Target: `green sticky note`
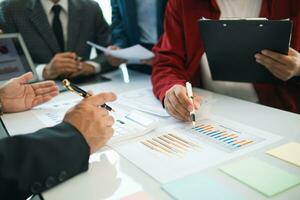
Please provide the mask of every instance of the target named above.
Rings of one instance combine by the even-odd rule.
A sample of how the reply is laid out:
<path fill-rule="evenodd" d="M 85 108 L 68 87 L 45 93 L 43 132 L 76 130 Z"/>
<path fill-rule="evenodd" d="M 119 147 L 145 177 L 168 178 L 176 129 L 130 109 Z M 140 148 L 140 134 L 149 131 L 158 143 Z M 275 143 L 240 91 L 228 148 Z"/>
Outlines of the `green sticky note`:
<path fill-rule="evenodd" d="M 232 163 L 220 168 L 220 170 L 233 177 L 241 182 L 246 184 L 251 187 L 265 195 L 269 197 L 275 195 L 288 189 L 300 183 L 300 177 L 298 177 L 280 169 L 269 164 L 265 162 L 255 158 L 249 158 L 233 163 Z"/>
<path fill-rule="evenodd" d="M 223 185 L 217 182 L 205 175 L 199 174 L 194 174 L 194 175 L 182 178 L 166 184 L 161 186 L 163 190 L 164 190 L 176 200 L 206 200 L 204 199 L 221 200 L 227 199 L 234 200 L 246 200 L 235 192 L 233 192 L 224 187 Z"/>

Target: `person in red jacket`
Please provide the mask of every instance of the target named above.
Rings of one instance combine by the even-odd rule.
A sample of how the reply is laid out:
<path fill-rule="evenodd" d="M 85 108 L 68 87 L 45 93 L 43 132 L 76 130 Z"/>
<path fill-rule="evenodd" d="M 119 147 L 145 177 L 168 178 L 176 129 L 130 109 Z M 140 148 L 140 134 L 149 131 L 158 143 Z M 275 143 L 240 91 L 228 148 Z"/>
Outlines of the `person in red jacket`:
<path fill-rule="evenodd" d="M 297 113 L 300 113 L 300 83 L 299 79 L 300 73 L 300 0 L 199 0 L 169 0 L 166 10 L 164 33 L 159 42 L 153 49 L 156 56 L 153 67 L 152 78 L 153 90 L 155 95 L 163 104 L 168 112 L 174 117 L 180 120 L 186 121 L 190 121 L 189 111 L 191 111 L 193 106 L 190 102 L 186 94 L 185 83 L 189 80 L 193 85 L 219 93 L 277 108 Z M 293 22 L 293 28 L 291 46 L 288 55 L 284 55 L 267 50 L 262 50 L 259 54 L 253 55 L 253 58 L 264 67 L 265 67 L 275 76 L 284 81 L 284 83 L 278 85 L 266 84 L 254 84 L 219 81 L 212 81 L 206 56 L 197 21 L 203 17 L 210 19 L 218 19 L 222 17 L 230 17 L 249 18 L 263 17 L 275 20 L 290 18 Z M 200 106 L 201 97 L 195 95 L 194 101 L 194 105 L 197 110 Z"/>

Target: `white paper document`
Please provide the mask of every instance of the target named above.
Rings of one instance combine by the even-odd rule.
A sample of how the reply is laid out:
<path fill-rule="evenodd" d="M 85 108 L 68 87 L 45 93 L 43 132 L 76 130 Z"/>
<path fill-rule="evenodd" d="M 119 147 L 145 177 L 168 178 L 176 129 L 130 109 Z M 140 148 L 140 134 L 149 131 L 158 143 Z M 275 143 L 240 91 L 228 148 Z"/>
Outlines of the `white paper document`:
<path fill-rule="evenodd" d="M 87 44 L 112 56 L 118 58 L 122 59 L 127 60 L 129 64 L 139 64 L 141 60 L 147 60 L 153 58 L 154 56 L 153 52 L 152 52 L 145 48 L 140 45 L 136 45 L 131 47 L 118 50 L 111 50 L 107 48 L 88 41 Z"/>
<path fill-rule="evenodd" d="M 197 121 L 197 125 L 194 129 L 191 124 L 179 123 L 162 128 L 158 128 L 153 132 L 144 136 L 112 146 L 115 150 L 159 182 L 164 183 L 189 175 L 231 159 L 248 153 L 280 140 L 280 136 L 250 127 L 239 123 L 214 116 L 210 116 L 210 118 Z"/>
<path fill-rule="evenodd" d="M 132 106 L 136 109 L 145 112 L 162 117 L 166 117 L 170 116 L 162 106 L 161 102 L 153 95 L 152 88 L 142 88 L 144 89 L 140 89 L 128 92 L 122 93 L 119 95 L 118 100 L 119 103 L 124 104 L 128 106 Z"/>
<path fill-rule="evenodd" d="M 117 111 L 109 113 L 115 118 L 115 123 L 113 127 L 115 131 L 113 136 L 108 143 L 108 145 L 113 144 L 132 138 L 143 135 L 149 132 L 155 128 L 157 124 L 156 119 L 136 110 L 130 110 L 123 106 L 116 103 L 109 104 Z M 30 111 L 46 126 L 49 127 L 54 126 L 62 122 L 65 114 L 69 109 L 77 104 L 81 99 L 72 99 L 74 100 L 62 101 L 54 103 L 47 103 L 37 107 Z"/>

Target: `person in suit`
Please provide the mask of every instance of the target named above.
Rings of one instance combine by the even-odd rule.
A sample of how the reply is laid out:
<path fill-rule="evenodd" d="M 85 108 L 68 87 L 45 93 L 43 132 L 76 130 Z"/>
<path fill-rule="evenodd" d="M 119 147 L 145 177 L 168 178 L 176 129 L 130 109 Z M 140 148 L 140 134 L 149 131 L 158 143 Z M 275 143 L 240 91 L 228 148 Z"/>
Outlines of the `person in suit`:
<path fill-rule="evenodd" d="M 194 106 L 189 100 L 186 93 L 185 84 L 187 81 L 192 82 L 194 86 L 200 87 L 214 92 L 281 109 L 297 113 L 300 113 L 300 86 L 299 82 L 300 70 L 300 1 L 296 0 L 279 0 L 275 1 L 263 0 L 241 0 L 237 1 L 227 0 L 170 0 L 167 5 L 165 19 L 165 31 L 159 42 L 154 48 L 156 58 L 153 66 L 152 81 L 154 93 L 160 100 L 171 115 L 180 120 L 191 121 L 189 113 L 195 107 L 200 108 L 201 97 L 196 95 L 194 99 Z M 202 39 L 201 39 L 197 22 L 200 18 L 217 19 L 221 17 L 234 17 L 243 18 L 247 17 L 256 18 L 260 16 L 270 19 L 291 19 L 293 22 L 293 31 L 290 49 L 288 55 L 284 55 L 267 50 L 263 50 L 257 54 L 252 56 L 256 61 L 271 72 L 274 76 L 284 81 L 284 84 L 254 84 L 213 81 L 210 74 L 209 65 L 206 56 Z"/>
<path fill-rule="evenodd" d="M 167 0 L 125 0 L 127 1 L 119 0 L 111 0 L 112 12 L 112 44 L 115 44 L 110 48 L 115 49 L 130 47 L 137 44 L 140 44 L 149 50 L 152 50 L 153 45 L 156 44 L 159 38 L 163 32 L 163 25 L 164 13 Z M 151 67 L 153 59 L 141 61 L 144 66 L 131 66 L 131 68 L 137 70 L 141 69 L 141 71 L 147 73 L 151 73 Z M 127 62 L 120 60 L 120 63 Z"/>
<path fill-rule="evenodd" d="M 37 67 L 37 71 L 40 79 L 55 79 L 63 77 L 73 78 L 82 75 L 89 75 L 101 72 L 105 72 L 112 69 L 113 62 L 100 53 L 95 59 L 90 60 L 91 47 L 85 43 L 89 41 L 106 46 L 110 45 L 110 28 L 104 18 L 100 7 L 95 1 L 91 0 L 4 0 L 0 6 L 0 28 L 6 33 L 18 32 L 21 33 L 32 57 Z"/>
<path fill-rule="evenodd" d="M 53 127 L 39 130 L 34 133 L 6 138 L 0 140 L 0 193 L 1 199 L 5 199 L 24 200 L 33 194 L 37 194 L 57 185 L 88 169 L 88 165 L 89 155 L 101 148 L 111 137 L 113 133 L 112 127 L 114 120 L 107 111 L 99 106 L 107 102 L 114 101 L 117 97 L 112 93 L 103 93 L 85 99 L 73 108 L 68 111 L 64 118 L 63 122 Z M 32 78 L 32 73 L 28 73 L 20 77 L 13 79 L 5 85 L 0 88 L 0 94 L 1 110 L 6 113 L 24 111 L 49 100 L 58 94 L 58 89 L 53 81 L 31 84 L 26 83 Z"/>

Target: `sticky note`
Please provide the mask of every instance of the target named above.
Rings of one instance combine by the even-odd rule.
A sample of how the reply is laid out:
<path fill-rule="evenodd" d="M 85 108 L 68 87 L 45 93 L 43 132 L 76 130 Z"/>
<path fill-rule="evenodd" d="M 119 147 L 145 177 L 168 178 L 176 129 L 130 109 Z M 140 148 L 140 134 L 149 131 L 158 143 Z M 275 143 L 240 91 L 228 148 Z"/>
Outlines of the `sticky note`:
<path fill-rule="evenodd" d="M 271 155 L 280 159 L 288 162 L 300 167 L 300 143 L 298 143 L 292 142 L 294 143 L 289 143 L 281 146 L 277 148 L 267 151 L 267 154 Z"/>
<path fill-rule="evenodd" d="M 288 189 L 300 183 L 300 177 L 298 177 L 271 165 L 265 162 L 255 158 L 250 158 L 242 160 L 224 166 L 219 169 L 233 177 L 239 181 L 249 186 L 265 195 L 269 197 L 275 195 Z"/>
<path fill-rule="evenodd" d="M 194 174 L 194 175 L 182 178 L 166 184 L 162 185 L 162 189 L 166 191 L 172 197 L 177 200 L 198 200 L 205 199 L 222 200 L 226 199 L 235 200 L 246 200 L 237 193 L 227 189 L 226 187 L 205 175 L 199 174 Z"/>
<path fill-rule="evenodd" d="M 123 198 L 120 200 L 154 200 L 145 192 L 142 191 L 138 192 Z"/>

